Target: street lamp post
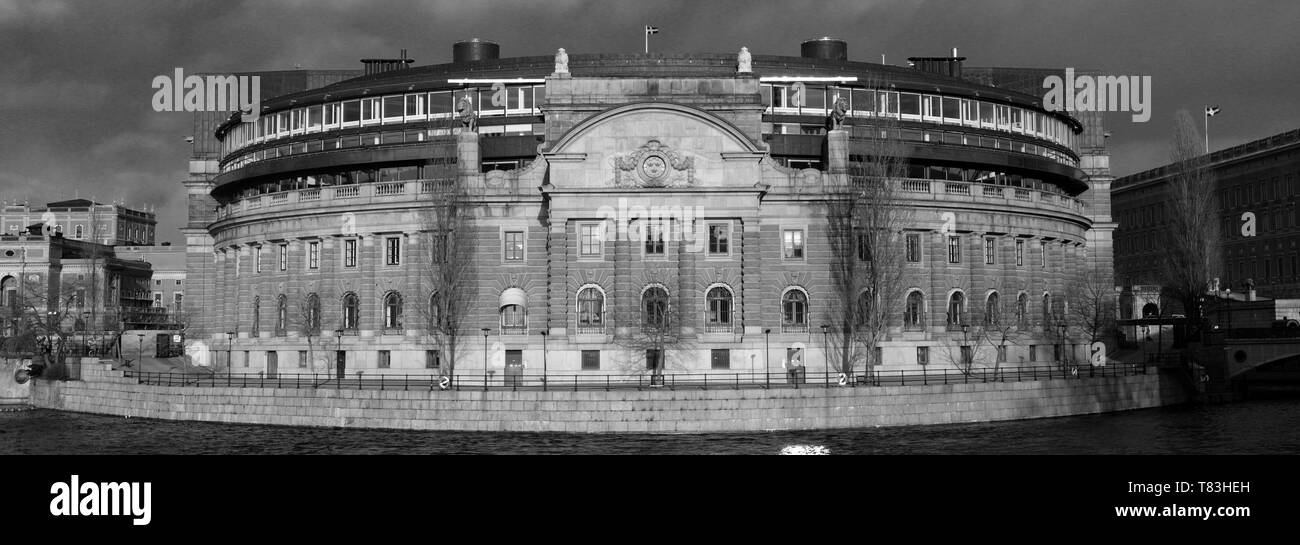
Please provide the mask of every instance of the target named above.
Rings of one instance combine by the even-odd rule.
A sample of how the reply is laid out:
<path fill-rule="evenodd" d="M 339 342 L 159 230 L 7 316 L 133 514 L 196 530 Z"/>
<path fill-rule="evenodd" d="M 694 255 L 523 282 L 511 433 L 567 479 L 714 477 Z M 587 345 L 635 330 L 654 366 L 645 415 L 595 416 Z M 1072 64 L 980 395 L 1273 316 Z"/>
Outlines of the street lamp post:
<path fill-rule="evenodd" d="M 543 347 L 544 351 L 543 356 L 543 375 L 542 380 L 543 390 L 547 391 L 547 372 L 548 368 L 547 359 L 547 346 L 546 341 L 548 332 L 545 330 L 540 331 L 543 341 Z"/>
<path fill-rule="evenodd" d="M 137 367 L 142 367 L 143 353 L 143 340 L 145 336 L 144 334 L 137 334 L 138 340 L 138 353 L 137 360 L 141 364 Z"/>
<path fill-rule="evenodd" d="M 484 366 L 483 377 L 484 391 L 487 391 L 488 387 L 488 383 L 487 379 L 488 373 L 488 353 L 487 342 L 490 329 L 485 327 L 481 329 L 484 340 Z"/>
<path fill-rule="evenodd" d="M 233 354 L 233 339 L 236 334 L 234 331 L 228 331 L 226 333 L 228 340 L 227 363 L 227 373 L 230 374 L 233 370 L 233 360 L 232 362 Z"/>
<path fill-rule="evenodd" d="M 973 354 L 967 354 L 970 351 L 968 335 L 970 325 L 963 323 L 961 327 L 963 334 L 962 354 L 961 355 L 963 365 L 966 365 L 969 371 L 973 358 Z"/>
<path fill-rule="evenodd" d="M 770 388 L 770 364 L 769 360 L 770 354 L 770 345 L 769 345 L 771 330 L 770 328 L 764 329 L 765 341 L 765 380 L 766 388 Z"/>

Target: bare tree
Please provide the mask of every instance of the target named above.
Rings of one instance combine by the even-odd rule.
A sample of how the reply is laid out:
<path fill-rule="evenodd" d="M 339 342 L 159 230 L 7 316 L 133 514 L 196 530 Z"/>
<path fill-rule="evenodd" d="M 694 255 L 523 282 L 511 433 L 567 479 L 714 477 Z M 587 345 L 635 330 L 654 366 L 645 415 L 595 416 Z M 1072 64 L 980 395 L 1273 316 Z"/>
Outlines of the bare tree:
<path fill-rule="evenodd" d="M 51 276 L 61 273 L 55 272 L 49 277 L 43 275 L 34 280 L 30 277 L 24 277 L 17 305 L 18 329 L 15 336 L 8 340 L 8 351 L 32 352 L 35 359 L 40 358 L 43 362 L 34 365 L 32 376 L 43 376 L 50 379 L 67 379 L 68 373 L 65 361 L 72 351 L 77 335 L 71 325 L 79 314 L 79 309 L 84 307 L 84 288 L 82 282 L 64 282 Z"/>
<path fill-rule="evenodd" d="M 682 331 L 683 321 L 680 290 L 656 285 L 652 285 L 639 294 L 622 294 L 627 303 L 617 306 L 621 309 L 616 325 L 620 326 L 621 333 L 616 337 L 616 343 L 625 348 L 629 356 L 619 365 L 626 373 L 639 375 L 650 374 L 652 384 L 662 384 L 664 373 L 669 367 L 671 351 L 690 350 L 688 340 Z"/>
<path fill-rule="evenodd" d="M 1106 276 L 1095 268 L 1090 268 L 1066 286 L 1066 296 L 1068 303 L 1068 313 L 1065 317 L 1066 323 L 1082 333 L 1089 345 L 1095 342 L 1113 338 L 1116 325 L 1116 300 L 1112 283 L 1106 281 Z"/>
<path fill-rule="evenodd" d="M 871 122 L 859 124 L 857 134 L 852 140 L 854 149 L 863 155 L 862 161 L 851 164 L 848 176 L 837 177 L 833 171 L 826 198 L 826 232 L 832 252 L 831 279 L 834 298 L 828 310 L 829 332 L 826 349 L 832 354 L 828 359 L 838 371 L 851 375 L 860 364 L 868 373 L 875 360 L 876 347 L 887 337 L 890 318 L 900 306 L 904 287 L 903 276 L 906 254 L 902 231 L 911 213 L 900 204 L 899 185 L 905 173 L 905 148 L 900 138 L 897 121 L 890 118 L 872 118 Z"/>
<path fill-rule="evenodd" d="M 458 362 L 472 346 L 464 337 L 474 333 L 464 331 L 474 309 L 477 284 L 474 254 L 476 250 L 472 230 L 473 203 L 466 184 L 451 166 L 447 169 L 438 169 L 436 176 L 426 176 L 422 189 L 426 197 L 419 213 L 422 233 L 426 236 L 430 262 L 422 270 L 421 282 L 426 288 L 418 293 L 422 300 L 416 304 L 422 319 L 419 327 L 426 332 L 429 341 L 439 352 L 441 375 L 453 377 Z M 426 173 L 433 167 L 426 166 Z"/>
<path fill-rule="evenodd" d="M 315 344 L 313 340 L 320 338 L 322 321 L 321 300 L 317 293 L 308 293 L 301 289 L 297 297 L 298 302 L 293 312 L 289 318 L 290 322 L 290 327 L 307 341 L 308 351 L 308 360 L 312 365 L 314 371 L 315 359 Z"/>
<path fill-rule="evenodd" d="M 1208 154 L 1202 153 L 1201 137 L 1191 116 L 1185 109 L 1177 113 L 1175 133 L 1171 148 L 1171 173 L 1167 182 L 1169 219 L 1164 236 L 1163 246 L 1164 290 L 1182 304 L 1185 314 L 1193 324 L 1199 324 L 1202 313 L 1201 302 L 1212 279 L 1219 275 L 1221 238 L 1215 178 L 1210 169 Z"/>

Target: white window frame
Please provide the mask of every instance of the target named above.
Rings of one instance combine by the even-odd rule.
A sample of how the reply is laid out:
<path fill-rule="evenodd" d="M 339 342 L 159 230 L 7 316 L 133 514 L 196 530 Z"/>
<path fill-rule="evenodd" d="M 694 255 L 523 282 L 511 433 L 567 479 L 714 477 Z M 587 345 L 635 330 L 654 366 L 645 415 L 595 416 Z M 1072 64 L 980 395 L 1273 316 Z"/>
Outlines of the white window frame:
<path fill-rule="evenodd" d="M 321 242 L 316 240 L 307 242 L 306 263 L 306 268 L 309 270 L 318 270 L 320 267 L 320 258 Z"/>
<path fill-rule="evenodd" d="M 383 239 L 382 253 L 383 251 L 383 264 L 387 267 L 396 267 L 401 266 L 403 254 L 405 249 L 401 236 L 385 236 Z M 391 241 L 397 240 L 395 256 L 390 250 Z"/>
<path fill-rule="evenodd" d="M 602 221 L 584 221 L 576 223 L 577 233 L 577 255 L 579 260 L 590 260 L 595 261 L 602 260 L 604 256 L 604 242 L 606 237 L 605 229 L 606 223 Z M 583 231 L 588 228 L 594 229 L 596 237 L 596 249 L 595 253 L 587 254 L 583 252 L 586 236 Z"/>
<path fill-rule="evenodd" d="M 730 220 L 704 220 L 705 228 L 703 234 L 705 238 L 705 251 L 706 259 L 727 259 L 732 258 L 735 245 L 734 242 L 734 223 Z M 711 248 L 711 228 L 715 226 L 724 226 L 727 239 L 727 252 L 714 253 Z M 805 242 L 805 254 L 806 252 L 806 240 Z"/>
<path fill-rule="evenodd" d="M 348 238 L 341 241 L 341 249 L 340 256 L 342 268 L 349 269 L 357 268 L 359 255 L 360 240 L 355 238 Z M 352 264 L 348 265 L 348 244 L 352 243 L 352 253 L 351 251 Z"/>
<path fill-rule="evenodd" d="M 499 249 L 498 254 L 498 258 L 501 263 L 507 265 L 515 265 L 526 264 L 528 261 L 528 230 L 527 226 L 501 226 L 499 229 L 498 244 Z M 517 232 L 521 233 L 522 241 L 521 256 L 519 260 L 507 259 L 507 233 Z"/>
<path fill-rule="evenodd" d="M 808 229 L 806 224 L 804 225 L 782 225 L 780 231 L 780 248 L 782 261 L 807 261 L 809 249 L 808 238 Z M 793 232 L 796 231 L 800 232 L 800 241 L 801 255 L 798 257 L 791 257 L 786 255 L 786 247 L 785 242 L 787 232 Z"/>

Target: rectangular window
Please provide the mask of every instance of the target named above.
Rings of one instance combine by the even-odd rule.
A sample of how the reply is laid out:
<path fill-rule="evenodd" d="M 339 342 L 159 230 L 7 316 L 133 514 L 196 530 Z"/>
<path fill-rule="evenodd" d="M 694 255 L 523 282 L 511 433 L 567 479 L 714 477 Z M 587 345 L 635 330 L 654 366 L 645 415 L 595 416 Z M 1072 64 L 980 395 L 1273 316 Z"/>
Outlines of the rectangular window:
<path fill-rule="evenodd" d="M 711 369 L 730 369 L 730 353 L 729 349 L 711 349 Z"/>
<path fill-rule="evenodd" d="M 712 255 L 729 255 L 729 244 L 730 228 L 729 224 L 709 224 L 709 253 Z"/>
<path fill-rule="evenodd" d="M 996 263 L 996 240 L 988 237 L 984 242 L 985 264 L 991 265 Z"/>
<path fill-rule="evenodd" d="M 401 240 L 397 237 L 385 238 L 385 261 L 386 265 L 399 265 L 401 262 Z"/>
<path fill-rule="evenodd" d="M 918 233 L 906 234 L 906 261 L 912 263 L 917 263 L 921 262 L 921 235 Z"/>
<path fill-rule="evenodd" d="M 644 241 L 644 251 L 645 255 L 664 255 L 666 251 L 664 225 L 661 220 L 650 220 L 645 224 Z"/>
<path fill-rule="evenodd" d="M 308 359 L 308 355 L 307 351 L 298 351 L 298 367 L 303 368 L 307 367 Z"/>
<path fill-rule="evenodd" d="M 1024 266 L 1024 240 L 1016 240 L 1016 262 L 1017 266 Z"/>
<path fill-rule="evenodd" d="M 866 229 L 856 229 L 854 232 L 856 247 L 857 259 L 860 261 L 869 261 L 872 259 L 871 252 L 870 242 Z"/>
<path fill-rule="evenodd" d="M 357 240 L 353 239 L 343 241 L 344 249 L 344 267 L 352 268 L 356 266 L 357 250 Z"/>
<path fill-rule="evenodd" d="M 948 263 L 961 263 L 961 241 L 959 236 L 948 236 Z"/>
<path fill-rule="evenodd" d="M 586 257 L 600 256 L 602 252 L 602 239 L 601 232 L 602 224 L 585 224 L 579 226 L 580 233 L 579 237 L 580 241 L 580 255 Z"/>
<path fill-rule="evenodd" d="M 255 265 L 255 271 L 258 273 L 262 272 L 262 248 L 263 247 L 259 246 L 254 249 Z"/>
<path fill-rule="evenodd" d="M 600 350 L 581 350 L 581 370 L 600 370 Z"/>
<path fill-rule="evenodd" d="M 288 244 L 279 244 L 279 271 L 287 271 L 288 265 Z"/>
<path fill-rule="evenodd" d="M 320 242 L 308 242 L 308 269 L 319 269 L 319 258 Z"/>
<path fill-rule="evenodd" d="M 1036 349 L 1036 345 L 1029 345 L 1028 348 L 1029 362 L 1036 362 L 1037 360 Z"/>
<path fill-rule="evenodd" d="M 1007 361 L 1006 354 L 1006 347 L 1003 343 L 997 346 L 997 351 L 996 355 L 997 357 L 997 362 L 1001 363 Z"/>
<path fill-rule="evenodd" d="M 786 259 L 803 259 L 804 255 L 804 233 L 802 229 L 788 229 L 783 232 L 783 254 Z"/>
<path fill-rule="evenodd" d="M 391 364 L 391 351 L 386 350 L 382 350 L 378 352 L 378 368 L 390 368 Z"/>
<path fill-rule="evenodd" d="M 522 261 L 524 258 L 524 233 L 521 231 L 508 231 L 504 233 L 504 259 L 507 261 Z"/>
<path fill-rule="evenodd" d="M 1040 258 L 1040 268 L 1046 268 L 1048 246 L 1047 242 L 1040 243 L 1041 247 Z"/>
<path fill-rule="evenodd" d="M 431 369 L 441 369 L 441 357 L 440 350 L 434 349 L 432 350 L 426 350 L 426 368 Z"/>
<path fill-rule="evenodd" d="M 928 365 L 929 361 L 929 351 L 927 346 L 917 346 L 917 364 L 923 366 Z"/>

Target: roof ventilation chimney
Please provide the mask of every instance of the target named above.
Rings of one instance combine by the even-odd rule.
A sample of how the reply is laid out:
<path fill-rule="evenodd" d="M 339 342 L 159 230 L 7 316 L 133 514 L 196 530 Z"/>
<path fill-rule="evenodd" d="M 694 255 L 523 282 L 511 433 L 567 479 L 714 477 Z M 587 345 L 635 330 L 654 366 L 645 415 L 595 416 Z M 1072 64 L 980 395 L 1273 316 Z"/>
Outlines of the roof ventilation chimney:
<path fill-rule="evenodd" d="M 474 62 L 492 60 L 496 60 L 500 58 L 500 46 L 495 42 L 473 38 L 473 39 L 456 42 L 453 46 L 453 62 L 457 63 Z"/>
<path fill-rule="evenodd" d="M 360 60 L 365 66 L 365 75 L 369 75 L 383 73 L 396 70 L 407 69 L 408 65 L 414 62 L 414 59 L 407 59 L 407 49 L 402 49 L 400 58 L 396 59 L 384 59 L 380 58 L 364 59 Z"/>
<path fill-rule="evenodd" d="M 821 38 L 807 40 L 801 43 L 801 57 L 805 58 L 838 61 L 847 61 L 847 41 L 827 37 Z"/>
<path fill-rule="evenodd" d="M 961 57 L 957 55 L 957 48 L 952 48 L 952 56 L 948 57 L 909 57 L 908 59 L 914 68 L 922 71 L 936 74 L 958 78 L 962 78 L 962 64 L 966 57 Z"/>

